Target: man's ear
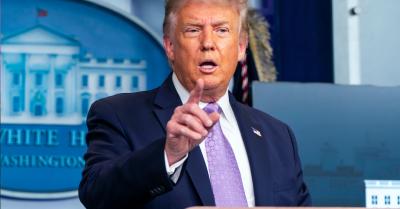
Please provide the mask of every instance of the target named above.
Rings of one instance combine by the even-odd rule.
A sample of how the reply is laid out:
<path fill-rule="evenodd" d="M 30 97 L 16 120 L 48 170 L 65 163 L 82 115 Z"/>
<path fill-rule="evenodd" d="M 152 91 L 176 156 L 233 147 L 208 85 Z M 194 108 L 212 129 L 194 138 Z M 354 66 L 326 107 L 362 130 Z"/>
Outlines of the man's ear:
<path fill-rule="evenodd" d="M 245 37 L 241 37 L 239 41 L 239 48 L 238 59 L 239 63 L 240 61 L 244 61 L 246 58 L 246 50 L 248 46 L 248 40 L 247 36 Z"/>
<path fill-rule="evenodd" d="M 173 44 L 169 36 L 164 35 L 163 38 L 163 43 L 164 49 L 168 58 L 170 61 L 174 61 L 174 53 Z"/>

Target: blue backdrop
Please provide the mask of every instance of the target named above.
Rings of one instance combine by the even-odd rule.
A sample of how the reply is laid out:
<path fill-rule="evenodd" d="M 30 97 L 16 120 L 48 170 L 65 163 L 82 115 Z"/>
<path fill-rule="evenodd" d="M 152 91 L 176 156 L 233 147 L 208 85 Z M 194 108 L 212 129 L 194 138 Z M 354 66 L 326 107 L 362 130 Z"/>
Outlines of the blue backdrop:
<path fill-rule="evenodd" d="M 272 115 L 282 120 L 291 126 L 296 136 L 300 151 L 305 179 L 310 189 L 314 206 L 365 206 L 365 192 L 364 180 L 368 179 L 377 180 L 400 180 L 400 131 L 400 87 L 351 86 L 327 84 L 276 83 L 269 84 L 257 82 L 253 87 L 254 99 L 253 103 L 255 107 Z"/>
<path fill-rule="evenodd" d="M 332 9 L 331 0 L 304 0 L 300 1 L 284 0 L 263 0 L 261 11 L 268 20 L 271 25 L 272 44 L 274 52 L 274 60 L 278 73 L 278 81 L 321 82 L 333 83 L 333 44 L 332 21 Z"/>

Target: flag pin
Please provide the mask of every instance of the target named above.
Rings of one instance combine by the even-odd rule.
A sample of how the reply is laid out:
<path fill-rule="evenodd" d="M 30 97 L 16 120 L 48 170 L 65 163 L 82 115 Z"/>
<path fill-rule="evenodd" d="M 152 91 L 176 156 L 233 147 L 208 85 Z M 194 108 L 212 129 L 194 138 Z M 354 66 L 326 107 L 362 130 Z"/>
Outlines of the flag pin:
<path fill-rule="evenodd" d="M 253 127 L 252 128 L 253 133 L 260 137 L 262 136 L 260 131 L 256 129 Z"/>

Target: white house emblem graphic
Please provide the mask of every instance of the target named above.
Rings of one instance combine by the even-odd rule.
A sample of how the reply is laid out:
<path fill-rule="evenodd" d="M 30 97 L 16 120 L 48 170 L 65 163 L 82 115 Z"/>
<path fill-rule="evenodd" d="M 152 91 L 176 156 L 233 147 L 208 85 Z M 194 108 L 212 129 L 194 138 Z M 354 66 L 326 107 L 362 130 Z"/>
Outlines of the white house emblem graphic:
<path fill-rule="evenodd" d="M 2 40 L 1 49 L 2 53 L 1 60 L 1 119 L 2 123 L 15 124 L 81 124 L 85 118 L 91 103 L 98 99 L 118 93 L 145 90 L 146 86 L 146 60 L 140 60 L 105 58 L 95 58 L 88 53 L 82 56 L 80 43 L 72 38 L 41 25 L 37 25 L 20 33 L 6 37 Z"/>
<path fill-rule="evenodd" d="M 84 54 L 81 42 L 42 25 L 37 25 L 16 34 L 7 36 L 2 39 L 1 54 L 1 155 L 2 179 L 1 194 L 8 197 L 28 199 L 65 198 L 77 196 L 77 188 L 84 165 L 83 154 L 86 148 L 85 141 L 86 128 L 84 123 L 91 104 L 96 100 L 119 93 L 141 91 L 147 89 L 147 62 L 143 59 L 137 60 L 107 57 L 97 58 L 92 56 L 90 52 Z"/>

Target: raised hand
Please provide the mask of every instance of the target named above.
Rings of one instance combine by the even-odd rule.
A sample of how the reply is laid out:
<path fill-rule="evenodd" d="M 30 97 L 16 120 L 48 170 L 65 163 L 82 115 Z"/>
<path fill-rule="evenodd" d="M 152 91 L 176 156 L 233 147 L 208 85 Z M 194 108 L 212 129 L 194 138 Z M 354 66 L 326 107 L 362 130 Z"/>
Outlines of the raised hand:
<path fill-rule="evenodd" d="M 168 121 L 166 129 L 167 133 L 166 137 L 165 151 L 167 155 L 169 166 L 177 162 L 184 157 L 187 153 L 204 140 L 208 133 L 208 129 L 212 127 L 219 119 L 219 114 L 215 112 L 208 115 L 205 111 L 201 109 L 198 105 L 202 97 L 204 85 L 204 81 L 198 78 L 195 88 L 190 92 L 190 96 L 187 102 L 181 106 L 178 106 L 175 110 L 170 120 Z"/>

